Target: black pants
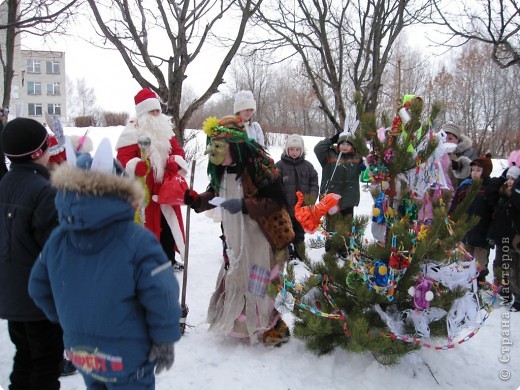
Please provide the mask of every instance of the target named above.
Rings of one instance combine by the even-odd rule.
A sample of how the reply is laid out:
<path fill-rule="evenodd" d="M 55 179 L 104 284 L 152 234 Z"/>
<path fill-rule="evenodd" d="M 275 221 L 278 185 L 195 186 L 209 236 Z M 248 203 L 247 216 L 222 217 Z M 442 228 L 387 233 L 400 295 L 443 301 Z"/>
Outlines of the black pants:
<path fill-rule="evenodd" d="M 175 241 L 173 235 L 169 226 L 163 214 L 161 212 L 161 228 L 160 241 L 161 245 L 169 260 L 174 264 L 176 263 L 175 256 Z"/>
<path fill-rule="evenodd" d="M 41 321 L 30 321 L 24 322 L 12 321 L 8 321 L 8 329 L 11 340 L 17 349 L 14 358 L 13 370 L 10 376 L 10 390 L 54 390 L 60 388 L 59 378 L 61 373 L 60 366 L 63 359 L 63 336 L 61 327 L 46 320 Z"/>
<path fill-rule="evenodd" d="M 291 220 L 294 233 L 295 233 L 295 237 L 292 243 L 296 246 L 301 243 L 304 242 L 305 236 L 305 232 L 303 228 L 299 222 L 298 222 L 294 216 L 291 216 Z"/>

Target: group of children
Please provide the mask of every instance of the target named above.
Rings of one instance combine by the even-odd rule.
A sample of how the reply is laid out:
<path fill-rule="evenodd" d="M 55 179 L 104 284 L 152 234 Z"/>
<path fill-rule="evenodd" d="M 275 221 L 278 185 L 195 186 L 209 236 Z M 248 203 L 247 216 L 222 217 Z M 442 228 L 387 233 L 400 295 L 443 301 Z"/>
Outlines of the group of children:
<path fill-rule="evenodd" d="M 12 165 L 0 182 L 0 230 L 2 243 L 0 255 L 0 317 L 7 319 L 10 337 L 17 348 L 10 380 L 13 388 L 59 389 L 59 363 L 63 358 L 63 351 L 80 371 L 89 389 L 154 389 L 155 373 L 171 368 L 174 358 L 174 344 L 180 337 L 179 285 L 172 271 L 174 249 L 183 246 L 184 231 L 174 223 L 178 210 L 167 204 L 152 205 L 151 195 L 158 191 L 164 178 L 183 169 L 184 154 L 166 127 L 156 96 L 142 90 L 136 97 L 136 110 L 151 114 L 144 123 L 155 126 L 156 146 L 144 150 L 135 124 L 123 133 L 117 146 L 123 166 L 112 157 L 110 145 L 102 142 L 93 158 L 89 153 L 67 157 L 69 161 L 54 168 L 52 180 L 48 168 L 50 139 L 46 129 L 33 119 L 17 118 L 8 123 L 1 136 L 4 150 Z M 288 135 L 280 161 L 275 164 L 266 151 L 261 127 L 251 119 L 257 105 L 249 91 L 240 91 L 235 98 L 234 115 L 206 120 L 209 186 L 202 194 L 187 188 L 182 201 L 197 212 L 219 208 L 225 246 L 224 259 L 208 309 L 209 329 L 256 343 L 279 345 L 289 339 L 289 329 L 274 307 L 274 298 L 268 294 L 269 285 L 277 283 L 283 261 L 305 257 L 305 231 L 295 217 L 296 192 L 301 192 L 310 206 L 327 193 L 341 194 L 338 216 L 349 219 L 360 200 L 360 175 L 366 166 L 348 134 L 337 134 L 318 143 L 313 150 L 323 170 L 320 186 L 317 171 L 306 158 L 304 140 L 298 134 Z M 451 204 L 452 211 L 463 200 L 473 180 L 480 180 L 481 185 L 467 213 L 480 216 L 478 224 L 465 236 L 465 245 L 481 266 L 480 279 L 485 279 L 491 238 L 497 247 L 494 273 L 507 282 L 508 291 L 519 299 L 513 303 L 512 310 L 520 310 L 520 278 L 518 272 L 520 241 L 518 222 L 520 218 L 520 161 L 516 161 L 498 178 L 490 178 L 492 162 L 486 157 L 470 159 L 471 175 L 458 185 Z M 457 156 L 449 168 L 463 177 L 467 157 Z M 142 207 L 146 198 L 143 226 L 134 222 L 136 209 Z M 448 126 L 457 140 L 461 139 L 460 128 Z"/>
<path fill-rule="evenodd" d="M 479 157 L 470 162 L 470 176 L 462 181 L 458 186 L 453 197 L 449 211 L 451 214 L 460 205 L 476 180 L 480 182 L 474 197 L 466 211 L 468 216 L 477 216 L 478 220 L 475 226 L 468 231 L 463 241 L 465 248 L 477 261 L 479 267 L 478 282 L 485 282 L 489 271 L 489 261 L 490 249 L 496 248 L 495 259 L 493 265 L 494 282 L 497 286 L 503 298 L 508 302 L 513 302 L 510 308 L 512 312 L 520 311 L 520 281 L 518 276 L 520 256 L 520 182 L 520 158 L 516 161 L 510 160 L 511 166 L 507 167 L 499 177 L 490 177 L 493 167 L 490 157 Z"/>

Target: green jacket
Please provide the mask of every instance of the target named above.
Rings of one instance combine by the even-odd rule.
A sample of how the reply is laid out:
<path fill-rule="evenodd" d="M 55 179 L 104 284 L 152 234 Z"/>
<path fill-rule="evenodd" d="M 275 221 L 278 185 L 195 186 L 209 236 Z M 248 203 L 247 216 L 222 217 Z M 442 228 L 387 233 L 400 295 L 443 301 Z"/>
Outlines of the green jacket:
<path fill-rule="evenodd" d="M 351 154 L 346 154 L 342 153 L 340 158 L 338 150 L 330 139 L 326 138 L 315 145 L 314 151 L 323 170 L 320 191 L 321 196 L 328 193 L 333 193 L 341 195 L 341 199 L 339 205 L 342 210 L 349 207 L 353 207 L 358 205 L 360 200 L 360 191 L 359 178 L 361 173 L 365 168 L 361 155 L 357 153 Z"/>

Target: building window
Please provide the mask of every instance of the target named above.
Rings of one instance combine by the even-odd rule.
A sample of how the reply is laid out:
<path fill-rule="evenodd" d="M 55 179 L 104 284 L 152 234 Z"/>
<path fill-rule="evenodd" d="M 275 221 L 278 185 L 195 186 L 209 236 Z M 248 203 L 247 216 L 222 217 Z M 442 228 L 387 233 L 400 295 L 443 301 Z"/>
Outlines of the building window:
<path fill-rule="evenodd" d="M 60 95 L 60 83 L 58 82 L 54 82 L 56 83 L 48 83 L 47 86 L 47 95 Z"/>
<path fill-rule="evenodd" d="M 30 116 L 42 116 L 43 111 L 42 110 L 42 104 L 38 103 L 29 103 L 28 107 L 29 115 Z"/>
<path fill-rule="evenodd" d="M 41 73 L 40 63 L 41 62 L 37 60 L 33 60 L 29 59 L 28 61 L 27 59 L 27 72 L 30 73 Z"/>
<path fill-rule="evenodd" d="M 52 115 L 56 115 L 61 116 L 61 104 L 48 104 L 48 113 Z"/>
<path fill-rule="evenodd" d="M 46 73 L 49 74 L 59 74 L 60 72 L 60 63 L 57 61 L 46 61 Z"/>
<path fill-rule="evenodd" d="M 27 83 L 27 91 L 28 95 L 41 95 L 41 82 L 31 82 L 31 81 Z"/>

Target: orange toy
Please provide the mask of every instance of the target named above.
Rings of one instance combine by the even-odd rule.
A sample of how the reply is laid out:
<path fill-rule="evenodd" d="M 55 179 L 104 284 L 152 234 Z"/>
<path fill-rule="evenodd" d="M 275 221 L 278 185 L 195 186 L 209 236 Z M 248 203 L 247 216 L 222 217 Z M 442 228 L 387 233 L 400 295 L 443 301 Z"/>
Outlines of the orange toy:
<path fill-rule="evenodd" d="M 330 193 L 324 196 L 320 202 L 315 205 L 302 207 L 304 200 L 304 196 L 299 190 L 296 194 L 298 200 L 295 206 L 295 218 L 302 226 L 305 232 L 310 233 L 314 233 L 318 228 L 321 222 L 321 219 L 326 213 L 333 214 L 338 211 L 338 203 L 341 195 Z"/>

